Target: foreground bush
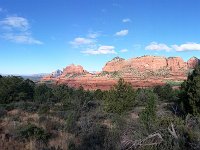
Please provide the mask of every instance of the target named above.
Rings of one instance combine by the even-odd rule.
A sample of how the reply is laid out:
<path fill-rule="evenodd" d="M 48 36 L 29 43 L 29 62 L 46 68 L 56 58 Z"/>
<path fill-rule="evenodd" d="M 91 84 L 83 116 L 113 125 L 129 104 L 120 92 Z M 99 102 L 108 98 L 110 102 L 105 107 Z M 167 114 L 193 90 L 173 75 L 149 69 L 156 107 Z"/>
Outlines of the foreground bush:
<path fill-rule="evenodd" d="M 153 88 L 155 89 L 153 89 L 154 93 L 156 93 L 158 95 L 160 100 L 163 101 L 172 102 L 177 100 L 178 98 L 177 99 L 178 94 L 177 96 L 177 91 L 172 89 L 172 86 L 168 84 L 167 84 L 163 86 L 159 86 L 159 85 Z"/>
<path fill-rule="evenodd" d="M 18 132 L 18 137 L 22 139 L 31 140 L 42 141 L 43 143 L 47 143 L 48 139 L 49 141 L 50 135 L 50 134 L 46 132 L 43 128 L 40 128 L 32 124 L 28 124 L 28 125 L 23 126 L 18 129 L 17 134 Z"/>
<path fill-rule="evenodd" d="M 182 110 L 186 113 L 189 113 L 195 115 L 200 115 L 200 66 L 196 67 L 192 74 L 188 76 L 188 79 L 182 84 L 181 89 L 182 92 L 180 96 L 180 100 L 182 104 L 184 110 Z"/>
<path fill-rule="evenodd" d="M 121 114 L 128 111 L 132 109 L 135 104 L 135 92 L 131 85 L 127 83 L 122 79 L 120 79 L 116 85 L 110 90 L 106 93 L 105 94 L 104 100 L 105 106 L 105 110 L 110 113 L 114 113 Z"/>
<path fill-rule="evenodd" d="M 7 104 L 9 103 L 18 101 L 23 100 L 32 100 L 33 98 L 34 91 L 34 87 L 35 85 L 33 81 L 29 80 L 30 79 L 24 80 L 24 79 L 20 77 L 12 76 L 2 77 L 1 75 L 0 82 L 0 103 L 3 104 Z"/>
<path fill-rule="evenodd" d="M 151 131 L 151 126 L 152 128 L 153 124 L 155 124 L 157 118 L 155 117 L 157 117 L 156 114 L 156 103 L 158 99 L 157 95 L 152 92 L 149 92 L 148 99 L 145 100 L 147 101 L 146 104 L 145 109 L 140 113 L 139 117 L 142 123 L 149 132 Z"/>

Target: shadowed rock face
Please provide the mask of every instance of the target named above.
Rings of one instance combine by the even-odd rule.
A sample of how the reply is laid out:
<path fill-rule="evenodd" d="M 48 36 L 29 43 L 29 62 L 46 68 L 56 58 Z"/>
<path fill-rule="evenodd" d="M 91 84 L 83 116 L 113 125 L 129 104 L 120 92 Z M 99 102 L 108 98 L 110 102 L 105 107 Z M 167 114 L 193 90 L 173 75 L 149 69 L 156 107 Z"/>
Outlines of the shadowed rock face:
<path fill-rule="evenodd" d="M 200 60 L 195 57 L 193 57 L 186 62 L 182 58 L 178 57 L 170 57 L 168 58 L 156 56 L 143 56 L 141 57 L 134 58 L 127 60 L 117 57 L 106 63 L 101 72 L 92 74 L 83 69 L 83 67 L 79 65 L 77 66 L 73 65 L 73 64 L 63 69 L 63 73 L 60 76 L 48 78 L 43 78 L 42 81 L 51 81 L 57 84 L 67 84 L 68 86 L 77 88 L 81 86 L 85 89 L 92 90 L 100 89 L 107 90 L 111 88 L 117 82 L 119 78 L 124 78 L 126 81 L 131 83 L 135 88 L 144 87 L 149 87 L 157 85 L 164 85 L 167 81 L 174 82 L 180 82 L 186 79 L 189 71 L 199 64 Z"/>
<path fill-rule="evenodd" d="M 194 67 L 198 64 L 199 65 L 200 64 L 200 60 L 198 58 L 194 57 L 190 58 L 187 62 L 188 69 L 189 68 L 196 68 Z"/>

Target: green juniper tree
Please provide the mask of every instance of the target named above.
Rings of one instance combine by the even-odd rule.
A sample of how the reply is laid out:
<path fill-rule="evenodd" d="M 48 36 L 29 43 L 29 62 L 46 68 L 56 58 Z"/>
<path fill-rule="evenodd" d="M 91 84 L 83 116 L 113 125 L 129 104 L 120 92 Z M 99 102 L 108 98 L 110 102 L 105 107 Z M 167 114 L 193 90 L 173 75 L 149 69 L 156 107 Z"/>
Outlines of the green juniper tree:
<path fill-rule="evenodd" d="M 121 114 L 125 112 L 130 110 L 135 104 L 135 92 L 131 85 L 130 84 L 125 82 L 123 79 L 119 79 L 118 83 L 110 90 L 106 93 L 104 98 L 105 100 L 105 109 L 107 112 Z"/>
<path fill-rule="evenodd" d="M 156 120 L 156 102 L 158 98 L 157 95 L 150 91 L 149 92 L 148 96 L 149 94 L 149 96 L 147 100 L 147 102 L 145 108 L 140 114 L 140 116 L 139 116 L 142 123 L 149 132 L 151 129 L 151 128 L 155 122 Z"/>
<path fill-rule="evenodd" d="M 199 115 L 200 113 L 200 66 L 196 67 L 192 73 L 192 74 L 189 75 L 187 80 L 181 85 L 181 88 L 182 92 L 180 97 L 181 101 L 183 107 L 185 112 L 188 113 L 195 115 Z"/>

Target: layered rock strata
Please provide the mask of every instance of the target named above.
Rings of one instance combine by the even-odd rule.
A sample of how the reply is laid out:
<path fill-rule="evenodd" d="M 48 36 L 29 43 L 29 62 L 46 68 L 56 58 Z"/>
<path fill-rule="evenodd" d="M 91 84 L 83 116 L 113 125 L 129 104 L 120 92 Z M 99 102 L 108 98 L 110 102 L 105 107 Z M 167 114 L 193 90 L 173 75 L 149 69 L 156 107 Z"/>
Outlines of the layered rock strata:
<path fill-rule="evenodd" d="M 142 88 L 165 84 L 168 82 L 181 82 L 187 78 L 188 73 L 192 71 L 196 65 L 198 65 L 200 61 L 195 57 L 190 58 L 186 63 L 182 58 L 178 57 L 169 57 L 169 58 L 157 56 L 141 56 L 143 57 L 132 58 L 127 60 L 117 57 L 106 63 L 101 72 L 95 73 L 90 73 L 83 68 L 83 67 L 79 65 L 77 66 L 73 64 L 64 68 L 62 74 L 58 76 L 52 76 L 49 78 L 43 78 L 42 80 L 43 82 L 50 81 L 56 84 L 65 84 L 71 87 L 77 88 L 81 86 L 87 90 L 94 90 L 98 89 L 107 90 L 111 88 L 115 84 L 116 84 L 119 78 L 124 78 L 127 82 L 131 83 L 134 88 Z"/>

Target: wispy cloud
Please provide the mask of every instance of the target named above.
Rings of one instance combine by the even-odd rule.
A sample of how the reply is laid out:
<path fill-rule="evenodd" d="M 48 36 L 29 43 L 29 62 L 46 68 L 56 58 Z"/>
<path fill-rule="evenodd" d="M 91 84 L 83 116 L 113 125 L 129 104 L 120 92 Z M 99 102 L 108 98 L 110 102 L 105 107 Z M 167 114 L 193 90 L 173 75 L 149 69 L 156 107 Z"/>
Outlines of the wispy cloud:
<path fill-rule="evenodd" d="M 73 48 L 79 48 L 81 53 L 89 55 L 100 55 L 113 54 L 117 54 L 116 50 L 115 52 L 115 48 L 114 46 L 106 45 L 102 45 L 99 43 L 98 42 L 98 37 L 101 36 L 101 32 L 97 32 L 89 31 L 86 35 L 85 37 L 81 37 L 81 36 L 75 38 L 71 41 L 69 43 L 73 46 L 75 47 Z"/>
<path fill-rule="evenodd" d="M 0 21 L 0 25 L 4 25 L 3 26 L 11 29 L 15 28 L 13 29 L 18 29 L 24 31 L 28 30 L 29 26 L 28 20 L 26 18 L 14 16 L 12 17 L 7 17 Z"/>
<path fill-rule="evenodd" d="M 189 51 L 200 51 L 200 43 L 190 42 L 191 43 L 186 43 L 179 45 L 171 45 L 169 46 L 165 44 L 161 43 L 152 42 L 151 44 L 145 47 L 145 50 L 152 50 L 159 51 L 164 50 L 168 52 L 172 50 L 174 50 L 178 52 Z"/>
<path fill-rule="evenodd" d="M 93 49 L 89 49 L 84 51 L 82 51 L 82 53 L 92 55 L 108 54 L 116 54 L 115 47 L 113 46 L 108 46 L 104 45 L 106 46 L 100 46 L 97 50 Z"/>
<path fill-rule="evenodd" d="M 3 31 L 3 33 L 1 37 L 2 38 L 9 41 L 17 43 L 28 44 L 42 44 L 44 43 L 38 40 L 33 37 L 32 36 L 30 29 L 30 25 L 27 19 L 23 17 L 15 16 L 9 16 L 11 17 L 7 17 L 2 20 L 0 20 L 0 27 L 2 27 Z"/>
<path fill-rule="evenodd" d="M 115 33 L 116 36 L 126 36 L 127 35 L 129 31 L 126 29 L 125 30 L 121 30 L 121 31 Z"/>
<path fill-rule="evenodd" d="M 119 51 L 123 53 L 128 52 L 128 49 L 122 49 Z"/>
<path fill-rule="evenodd" d="M 145 50 L 159 51 L 163 50 L 168 52 L 169 51 L 173 49 L 165 44 L 161 43 L 152 42 L 151 44 L 145 47 Z"/>
<path fill-rule="evenodd" d="M 124 23 L 132 22 L 131 21 L 131 19 L 129 18 L 125 18 L 121 21 Z"/>
<path fill-rule="evenodd" d="M 100 36 L 102 34 L 99 32 L 92 32 L 90 31 L 87 35 L 88 38 L 94 39 Z"/>
<path fill-rule="evenodd" d="M 40 41 L 35 39 L 29 35 L 18 35 L 10 34 L 6 34 L 2 36 L 4 39 L 17 43 L 30 44 L 39 44 L 37 45 L 44 44 Z"/>
<path fill-rule="evenodd" d="M 71 44 L 75 46 L 85 45 L 92 44 L 94 41 L 92 39 L 86 38 L 79 37 L 75 38 L 72 42 L 71 40 L 70 43 Z"/>
<path fill-rule="evenodd" d="M 200 51 L 200 44 L 198 43 L 184 43 L 186 44 L 176 45 L 172 45 L 172 46 L 175 50 L 180 52 L 183 51 Z"/>

